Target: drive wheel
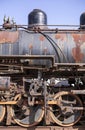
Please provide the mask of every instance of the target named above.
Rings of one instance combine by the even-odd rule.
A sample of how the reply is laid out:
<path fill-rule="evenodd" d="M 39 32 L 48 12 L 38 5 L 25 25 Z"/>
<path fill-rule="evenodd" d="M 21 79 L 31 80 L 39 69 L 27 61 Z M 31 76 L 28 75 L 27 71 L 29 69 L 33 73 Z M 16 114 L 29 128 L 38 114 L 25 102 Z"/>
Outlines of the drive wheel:
<path fill-rule="evenodd" d="M 69 92 L 63 91 L 58 93 L 57 93 L 54 98 L 55 101 L 56 99 L 57 103 L 58 104 L 55 104 L 51 105 L 51 109 L 50 114 L 54 122 L 60 125 L 61 126 L 71 126 L 78 122 L 80 119 L 82 115 L 82 111 L 83 112 L 81 107 L 83 107 L 82 103 L 78 96 L 75 95 Z"/>
<path fill-rule="evenodd" d="M 22 97 L 22 98 L 19 103 L 20 104 L 13 105 L 11 109 L 11 113 L 14 120 L 18 125 L 25 127 L 30 127 L 38 124 L 42 119 L 44 115 L 44 110 L 42 106 L 37 104 L 37 105 L 30 106 L 28 105 L 28 101 L 27 97 Z"/>

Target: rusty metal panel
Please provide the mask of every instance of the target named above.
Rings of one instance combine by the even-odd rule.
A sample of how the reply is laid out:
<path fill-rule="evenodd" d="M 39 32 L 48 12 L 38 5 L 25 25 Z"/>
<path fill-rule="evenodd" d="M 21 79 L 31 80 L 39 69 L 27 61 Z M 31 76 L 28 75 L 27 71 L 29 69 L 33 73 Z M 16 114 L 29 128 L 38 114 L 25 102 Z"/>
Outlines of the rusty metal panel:
<path fill-rule="evenodd" d="M 24 31 L 20 30 L 21 31 L 1 31 L 0 34 L 0 55 L 28 55 L 54 55 L 55 57 L 55 62 L 58 63 L 85 63 L 85 33 L 76 31 L 77 32 L 65 32 L 54 34 L 56 33 L 46 33 L 55 43 L 55 45 L 51 45 L 54 43 L 49 42 L 46 37 L 38 33 L 28 33 Z M 41 60 L 40 64 L 44 63 Z"/>
<path fill-rule="evenodd" d="M 17 31 L 10 31 L 12 32 L 6 31 L 1 31 L 0 34 L 0 43 L 12 43 L 16 42 L 19 36 L 19 32 Z"/>
<path fill-rule="evenodd" d="M 68 62 L 72 63 L 76 63 L 74 62 L 79 63 L 85 63 L 85 33 L 80 32 L 72 33 L 69 32 L 65 33 L 61 33 L 55 34 L 56 44 L 58 44 L 58 45 L 68 60 Z M 61 53 L 59 52 L 60 53 L 61 57 L 62 57 Z M 57 50 L 59 51 L 59 49 Z"/>
<path fill-rule="evenodd" d="M 19 32 L 17 31 L 1 31 L 0 34 L 0 55 L 14 55 L 19 54 L 19 46 L 18 43 L 19 45 L 18 41 L 19 37 Z"/>
<path fill-rule="evenodd" d="M 54 34 L 50 34 L 49 32 L 45 34 L 48 35 L 55 43 L 55 45 L 51 45 L 54 44 L 54 43 L 49 42 L 46 37 L 45 37 L 42 35 L 38 33 L 36 34 L 34 33 L 30 34 L 23 31 L 20 32 L 19 45 L 19 54 L 22 54 L 27 55 L 25 54 L 34 55 L 55 55 L 55 59 L 57 63 L 67 63 L 65 62 L 72 63 L 85 63 L 85 33 L 79 32 L 75 32 L 77 33 L 73 32 L 72 33 L 70 32 L 66 32 Z"/>
<path fill-rule="evenodd" d="M 73 40 L 75 42 L 75 46 L 76 47 L 72 48 L 72 52 L 73 58 L 74 58 L 76 62 L 80 62 L 84 59 L 85 55 L 85 34 L 80 34 L 82 33 L 78 34 L 72 34 Z"/>

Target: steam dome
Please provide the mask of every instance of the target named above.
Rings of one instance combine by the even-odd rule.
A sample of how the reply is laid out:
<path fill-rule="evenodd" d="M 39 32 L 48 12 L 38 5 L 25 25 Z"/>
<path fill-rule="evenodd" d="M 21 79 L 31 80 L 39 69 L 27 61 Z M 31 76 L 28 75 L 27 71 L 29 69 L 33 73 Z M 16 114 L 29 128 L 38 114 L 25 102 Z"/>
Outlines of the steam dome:
<path fill-rule="evenodd" d="M 45 12 L 39 9 L 34 9 L 28 16 L 28 26 L 31 27 L 37 25 L 47 25 L 47 16 Z"/>
<path fill-rule="evenodd" d="M 81 14 L 80 19 L 80 24 L 81 28 L 80 26 L 81 29 L 85 29 L 85 26 L 81 26 L 84 25 L 85 25 L 85 12 Z"/>

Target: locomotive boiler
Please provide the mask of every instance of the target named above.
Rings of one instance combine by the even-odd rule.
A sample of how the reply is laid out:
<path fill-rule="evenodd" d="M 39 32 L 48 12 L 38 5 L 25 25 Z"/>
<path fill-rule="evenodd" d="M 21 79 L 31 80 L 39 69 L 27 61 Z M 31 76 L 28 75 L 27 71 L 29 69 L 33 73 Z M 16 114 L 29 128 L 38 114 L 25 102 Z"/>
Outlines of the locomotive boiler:
<path fill-rule="evenodd" d="M 25 127 L 31 127 L 37 125 L 41 125 L 45 126 L 50 125 L 71 126 L 79 123 L 82 125 L 85 120 L 85 100 L 84 102 L 85 96 L 85 13 L 82 14 L 80 18 L 80 26 L 74 26 L 74 30 L 69 24 L 70 29 L 66 28 L 59 29 L 58 25 L 47 25 L 47 17 L 46 13 L 38 9 L 34 9 L 28 16 L 28 26 L 22 25 L 18 25 L 8 19 L 4 18 L 4 23 L 0 29 L 0 125 L 19 125 Z"/>

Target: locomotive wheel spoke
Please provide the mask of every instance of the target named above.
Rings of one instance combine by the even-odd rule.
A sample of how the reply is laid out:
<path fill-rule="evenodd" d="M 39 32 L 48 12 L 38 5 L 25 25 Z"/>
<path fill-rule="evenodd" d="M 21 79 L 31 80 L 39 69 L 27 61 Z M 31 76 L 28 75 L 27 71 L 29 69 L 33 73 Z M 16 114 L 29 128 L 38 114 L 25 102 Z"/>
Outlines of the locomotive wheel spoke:
<path fill-rule="evenodd" d="M 37 104 L 38 105 L 30 106 L 28 104 L 28 100 L 25 96 L 24 98 L 22 98 L 20 102 L 18 103 L 20 104 L 13 105 L 11 108 L 11 114 L 15 122 L 19 125 L 25 127 L 30 127 L 38 124 L 42 119 L 44 115 L 44 110 L 42 106 Z"/>
<path fill-rule="evenodd" d="M 57 104 L 59 101 L 59 104 L 51 105 L 51 109 L 50 114 L 52 118 L 54 121 L 55 122 L 60 125 L 63 126 L 69 126 L 73 125 L 79 121 L 82 115 L 82 112 L 84 112 L 80 109 L 74 109 L 78 107 L 79 108 L 83 107 L 82 103 L 78 96 L 75 95 L 69 92 L 62 91 L 62 92 L 57 93 L 54 98 L 54 100 L 58 101 Z"/>
<path fill-rule="evenodd" d="M 5 113 L 6 112 L 5 107 L 4 105 L 0 105 L 0 122 L 4 119 Z"/>

